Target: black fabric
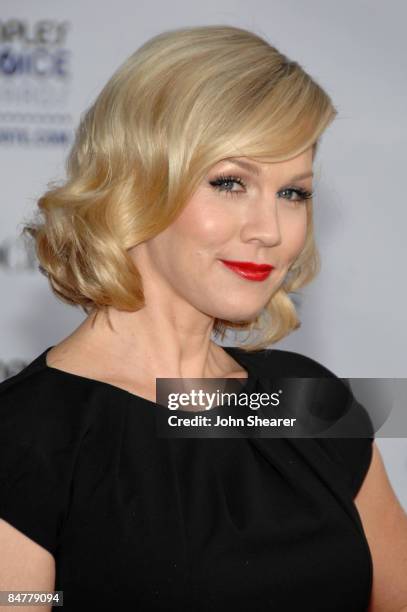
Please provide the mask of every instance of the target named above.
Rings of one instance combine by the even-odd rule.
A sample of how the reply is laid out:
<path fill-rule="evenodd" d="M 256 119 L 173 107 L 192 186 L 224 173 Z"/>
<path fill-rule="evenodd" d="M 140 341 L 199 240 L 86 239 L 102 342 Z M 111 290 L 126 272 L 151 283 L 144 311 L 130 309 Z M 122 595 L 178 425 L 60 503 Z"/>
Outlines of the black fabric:
<path fill-rule="evenodd" d="M 168 409 L 112 385 L 58 370 L 46 365 L 48 348 L 19 373 L 0 384 L 0 517 L 51 552 L 56 560 L 56 590 L 63 590 L 65 612 L 82 609 L 156 611 L 266 611 L 361 612 L 367 610 L 372 586 L 372 559 L 354 499 L 370 464 L 373 437 L 348 439 L 290 438 L 159 438 L 156 433 L 157 420 L 168 417 Z M 269 376 L 335 377 L 331 371 L 307 356 L 274 348 L 250 354 L 228 346 L 226 350 L 250 373 L 243 390 L 247 393 L 260 389 Z"/>

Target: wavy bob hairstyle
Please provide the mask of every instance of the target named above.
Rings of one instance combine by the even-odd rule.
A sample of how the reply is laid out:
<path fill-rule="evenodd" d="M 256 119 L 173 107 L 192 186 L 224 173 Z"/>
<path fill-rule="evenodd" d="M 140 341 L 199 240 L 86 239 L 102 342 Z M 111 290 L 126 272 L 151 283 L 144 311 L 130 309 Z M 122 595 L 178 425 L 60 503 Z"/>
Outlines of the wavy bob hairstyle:
<path fill-rule="evenodd" d="M 277 162 L 293 158 L 312 146 L 314 158 L 321 135 L 337 114 L 330 98 L 296 61 L 292 61 L 255 33 L 234 26 L 210 25 L 165 31 L 147 41 L 119 67 L 81 118 L 66 164 L 67 175 L 62 184 L 50 180 L 47 190 L 38 201 L 38 209 L 32 221 L 25 224 L 22 232 L 33 237 L 40 271 L 48 277 L 52 290 L 63 301 L 81 307 L 87 314 L 112 307 L 129 311 L 139 310 L 145 305 L 141 276 L 128 252 L 130 248 L 157 235 L 175 220 L 211 167 L 222 159 L 233 156 L 246 156 L 266 162 Z M 248 351 L 265 349 L 301 325 L 289 295 L 312 280 L 321 267 L 314 239 L 311 200 L 305 203 L 307 210 L 307 234 L 305 246 L 281 285 L 256 320 L 236 322 L 215 319 L 213 331 L 223 339 L 227 328 L 261 332 L 259 340 L 241 347 Z"/>

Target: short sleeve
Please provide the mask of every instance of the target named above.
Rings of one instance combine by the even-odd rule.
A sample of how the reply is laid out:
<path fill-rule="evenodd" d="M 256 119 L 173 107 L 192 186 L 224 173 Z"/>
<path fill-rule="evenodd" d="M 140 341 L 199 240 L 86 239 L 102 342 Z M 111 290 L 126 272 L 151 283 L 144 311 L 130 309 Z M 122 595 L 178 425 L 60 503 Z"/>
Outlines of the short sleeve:
<path fill-rule="evenodd" d="M 374 427 L 367 409 L 360 403 L 356 399 L 352 391 L 351 385 L 347 379 L 341 379 L 348 389 L 350 396 L 349 408 L 342 418 L 338 423 L 337 431 L 335 437 L 324 441 L 329 444 L 345 474 L 347 482 L 353 498 L 356 496 L 362 484 L 370 465 L 373 453 L 374 431 Z M 347 437 L 339 437 L 340 428 L 347 433 Z"/>
<path fill-rule="evenodd" d="M 318 439 L 318 441 L 329 454 L 334 461 L 338 464 L 342 471 L 353 498 L 356 496 L 362 484 L 370 465 L 373 453 L 374 431 L 371 419 L 365 407 L 355 400 L 352 393 L 352 403 L 350 408 L 343 417 L 332 430 L 336 432 L 334 437 L 330 437 Z M 341 430 L 347 434 L 346 437 L 340 435 Z"/>
<path fill-rule="evenodd" d="M 6 521 L 54 555 L 57 547 L 62 525 L 69 510 L 78 436 L 73 419 L 74 410 L 61 399 L 61 392 L 50 387 L 41 374 L 26 375 L 22 373 L 0 384 L 0 518 Z"/>
<path fill-rule="evenodd" d="M 322 446 L 330 457 L 335 461 L 342 471 L 347 485 L 353 498 L 357 495 L 367 473 L 372 459 L 374 438 L 327 438 L 325 439 L 318 439 L 318 443 Z"/>
<path fill-rule="evenodd" d="M 8 440 L 1 439 L 0 457 L 0 517 L 53 554 L 55 553 L 62 516 L 62 498 L 61 481 L 58 476 L 56 465 L 52 465 L 50 458 L 42 454 L 40 450 Z"/>
<path fill-rule="evenodd" d="M 328 386 L 327 390 L 336 394 L 332 400 L 328 397 L 321 402 L 318 408 L 317 416 L 329 425 L 314 440 L 324 451 L 330 461 L 334 462 L 343 476 L 343 480 L 353 499 L 357 495 L 369 468 L 373 454 L 374 426 L 367 408 L 356 399 L 348 379 L 344 378 L 339 379 L 336 374 L 312 358 L 296 353 L 287 351 L 278 353 L 286 358 L 283 367 L 291 372 L 291 376 L 326 378 L 343 383 L 347 390 L 345 394 L 343 385 L 336 390 L 336 385 Z"/>

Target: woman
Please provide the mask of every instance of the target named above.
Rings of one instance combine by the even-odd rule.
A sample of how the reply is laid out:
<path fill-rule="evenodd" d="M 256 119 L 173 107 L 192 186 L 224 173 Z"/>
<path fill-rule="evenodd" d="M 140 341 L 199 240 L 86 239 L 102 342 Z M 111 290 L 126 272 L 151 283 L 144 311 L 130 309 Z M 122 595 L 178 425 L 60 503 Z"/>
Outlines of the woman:
<path fill-rule="evenodd" d="M 303 69 L 255 34 L 235 27 L 206 25 L 165 32 L 148 41 L 118 69 L 82 119 L 68 162 L 68 176 L 63 185 L 53 185 L 38 202 L 42 219 L 25 227 L 35 240 L 40 266 L 58 297 L 85 310 L 87 318 L 71 335 L 44 351 L 20 373 L 2 383 L 1 388 L 1 590 L 63 591 L 64 611 L 84 608 L 155 610 L 233 610 L 394 611 L 407 604 L 406 561 L 400 542 L 407 543 L 407 519 L 391 488 L 373 437 L 347 439 L 234 437 L 178 439 L 157 435 L 155 426 L 169 411 L 157 401 L 155 383 L 158 378 L 244 378 L 244 391 L 255 392 L 272 377 L 337 377 L 318 362 L 294 352 L 266 348 L 300 325 L 289 294 L 311 280 L 319 269 L 312 224 L 312 167 L 320 137 L 337 114 L 329 97 Z M 212 334 L 223 338 L 227 328 L 260 334 L 251 344 L 224 348 L 213 341 Z M 213 415 L 225 407 L 214 406 Z"/>

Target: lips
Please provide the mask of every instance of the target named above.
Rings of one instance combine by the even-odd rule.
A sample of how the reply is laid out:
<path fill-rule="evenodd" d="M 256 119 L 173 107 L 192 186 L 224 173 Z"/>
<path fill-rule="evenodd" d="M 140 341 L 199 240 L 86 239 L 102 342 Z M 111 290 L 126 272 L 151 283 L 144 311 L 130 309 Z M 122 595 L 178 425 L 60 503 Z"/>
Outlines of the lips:
<path fill-rule="evenodd" d="M 273 266 L 266 264 L 257 264 L 253 262 L 246 262 L 226 260 L 220 260 L 223 264 L 236 273 L 245 278 L 249 280 L 265 280 L 269 275 L 273 269 Z"/>

